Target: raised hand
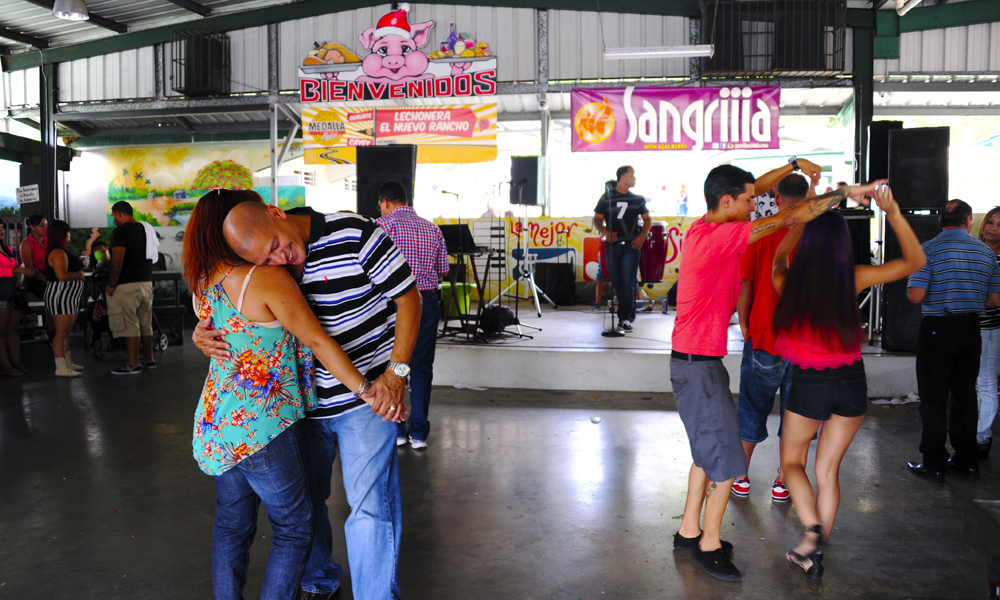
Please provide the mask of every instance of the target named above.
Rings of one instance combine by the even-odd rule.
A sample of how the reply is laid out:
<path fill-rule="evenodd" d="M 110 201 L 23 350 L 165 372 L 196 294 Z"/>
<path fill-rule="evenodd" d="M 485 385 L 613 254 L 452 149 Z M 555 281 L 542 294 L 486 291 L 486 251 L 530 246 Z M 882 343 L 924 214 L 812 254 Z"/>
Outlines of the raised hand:
<path fill-rule="evenodd" d="M 893 216 L 900 212 L 898 204 L 895 200 L 890 188 L 887 186 L 880 186 L 875 190 L 874 199 L 878 207 L 885 212 L 887 216 Z"/>
<path fill-rule="evenodd" d="M 846 188 L 846 195 L 860 204 L 864 206 L 870 206 L 870 197 L 878 187 L 888 183 L 888 179 L 880 179 L 865 185 L 851 185 Z"/>
<path fill-rule="evenodd" d="M 804 174 L 811 179 L 818 176 L 822 172 L 822 168 L 811 161 L 801 158 L 797 158 L 796 161 L 803 173 Z"/>

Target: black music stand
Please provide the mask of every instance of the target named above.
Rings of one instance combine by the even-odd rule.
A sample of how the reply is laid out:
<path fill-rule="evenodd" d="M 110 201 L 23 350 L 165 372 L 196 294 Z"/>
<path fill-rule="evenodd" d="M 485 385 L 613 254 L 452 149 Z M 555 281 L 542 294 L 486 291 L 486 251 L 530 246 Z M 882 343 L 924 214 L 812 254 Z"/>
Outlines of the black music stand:
<path fill-rule="evenodd" d="M 483 306 L 483 286 L 480 280 L 477 267 L 474 260 L 470 260 L 474 279 L 479 296 L 478 308 L 475 315 L 468 314 L 471 307 L 466 306 L 466 315 L 461 313 L 461 306 L 458 296 L 458 269 L 450 269 L 448 279 L 451 285 L 451 293 L 442 316 L 442 330 L 438 338 L 466 333 L 478 341 L 489 342 L 478 335 L 479 321 Z M 460 223 L 439 225 L 445 241 L 448 254 L 458 259 L 457 265 L 464 270 L 466 263 L 466 259 L 488 252 L 488 248 L 483 248 L 476 245 L 468 225 Z M 459 320 L 459 327 L 451 327 L 447 324 L 453 319 Z M 452 307 L 457 308 L 458 316 L 452 317 L 451 313 Z"/>

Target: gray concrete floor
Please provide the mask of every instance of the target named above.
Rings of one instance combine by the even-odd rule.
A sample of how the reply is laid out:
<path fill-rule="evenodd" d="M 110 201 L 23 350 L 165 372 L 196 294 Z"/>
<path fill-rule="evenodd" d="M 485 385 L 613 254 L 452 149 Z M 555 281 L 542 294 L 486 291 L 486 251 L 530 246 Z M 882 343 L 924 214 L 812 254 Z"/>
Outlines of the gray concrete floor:
<path fill-rule="evenodd" d="M 970 498 L 1000 498 L 995 468 L 985 461 L 979 483 L 953 478 L 943 485 L 921 480 L 907 473 L 904 461 L 918 458 L 919 421 L 916 405 L 872 408 L 844 462 L 841 475 L 843 495 L 837 529 L 827 552 L 825 579 L 815 584 L 785 563 L 783 556 L 802 530 L 793 506 L 771 504 L 768 490 L 779 456 L 775 437 L 760 445 L 751 468 L 751 499 L 731 502 L 722 536 L 736 544 L 735 562 L 747 576 L 741 584 L 718 582 L 699 570 L 688 555 L 672 551 L 671 537 L 679 525 L 690 458 L 684 432 L 669 394 L 566 392 L 543 390 L 462 390 L 436 388 L 431 413 L 433 427 L 427 451 L 400 450 L 404 519 L 400 578 L 404 599 L 800 598 L 985 598 L 985 562 L 962 540 L 962 519 Z M 20 379 L 0 378 L 0 598 L 200 599 L 212 597 L 210 569 L 214 487 L 190 456 L 193 414 L 208 362 L 189 345 L 158 354 L 159 370 L 132 377 L 114 377 L 107 372 L 121 360 L 121 352 L 102 362 L 85 358 L 86 373 L 77 380 L 57 379 L 41 371 Z M 246 597 L 256 599 L 270 542 L 270 531 L 262 512 Z M 341 524 L 348 513 L 337 469 L 330 513 L 334 524 L 336 556 L 346 558 Z M 348 578 L 343 599 L 351 598 Z"/>

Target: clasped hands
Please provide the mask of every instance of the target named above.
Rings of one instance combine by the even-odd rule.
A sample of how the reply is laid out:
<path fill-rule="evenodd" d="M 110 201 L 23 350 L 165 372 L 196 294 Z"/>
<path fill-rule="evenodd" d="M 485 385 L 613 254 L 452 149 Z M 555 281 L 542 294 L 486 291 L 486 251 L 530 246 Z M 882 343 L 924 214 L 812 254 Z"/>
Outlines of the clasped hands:
<path fill-rule="evenodd" d="M 403 394 L 405 387 L 404 381 L 394 373 L 388 370 L 370 384 L 369 388 L 360 398 L 371 406 L 371 411 L 386 420 L 401 422 L 405 420 L 407 412 L 403 400 Z M 230 358 L 229 344 L 222 339 L 228 332 L 222 329 L 213 329 L 211 318 L 199 321 L 192 335 L 192 340 L 195 346 L 211 359 L 227 360 Z"/>

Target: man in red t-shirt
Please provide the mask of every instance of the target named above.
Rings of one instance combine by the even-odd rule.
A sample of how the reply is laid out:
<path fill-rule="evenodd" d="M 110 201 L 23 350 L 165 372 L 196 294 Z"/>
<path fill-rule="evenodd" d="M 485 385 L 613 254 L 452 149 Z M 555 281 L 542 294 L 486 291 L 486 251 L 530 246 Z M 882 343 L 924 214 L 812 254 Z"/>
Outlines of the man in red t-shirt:
<path fill-rule="evenodd" d="M 791 387 L 792 370 L 789 362 L 781 359 L 774 347 L 773 316 L 779 297 L 771 281 L 774 254 L 788 230 L 783 230 L 747 246 L 747 250 L 740 258 L 741 287 L 737 308 L 741 330 L 745 341 L 741 371 L 738 413 L 740 435 L 747 462 L 747 474 L 735 480 L 731 494 L 742 499 L 749 496 L 750 481 L 748 473 L 750 460 L 756 445 L 768 437 L 766 421 L 773 409 L 775 394 L 781 390 L 780 417 L 783 417 L 785 403 Z M 804 176 L 792 173 L 779 182 L 775 199 L 779 208 L 797 203 L 810 195 L 810 185 Z M 772 484 L 772 502 L 786 502 L 791 498 L 779 469 L 777 477 Z M 782 433 L 779 423 L 778 436 Z"/>
<path fill-rule="evenodd" d="M 729 388 L 729 376 L 720 359 L 727 354 L 727 329 L 739 295 L 739 257 L 749 244 L 785 228 L 809 221 L 838 204 L 847 194 L 856 199 L 872 192 L 877 182 L 865 186 L 849 187 L 801 202 L 769 217 L 749 222 L 754 206 L 754 177 L 749 173 L 731 165 L 722 165 L 712 170 L 706 179 L 704 190 L 708 213 L 692 224 L 685 235 L 678 287 L 677 315 L 673 332 L 670 374 L 676 405 L 688 436 L 693 462 L 689 477 L 686 505 L 680 529 L 673 538 L 676 550 L 694 550 L 695 560 L 713 577 L 730 581 L 741 581 L 743 576 L 728 558 L 733 546 L 720 540 L 720 529 L 734 480 L 746 472 L 746 456 L 741 443 L 735 403 Z M 704 506 L 704 530 L 699 526 Z"/>

